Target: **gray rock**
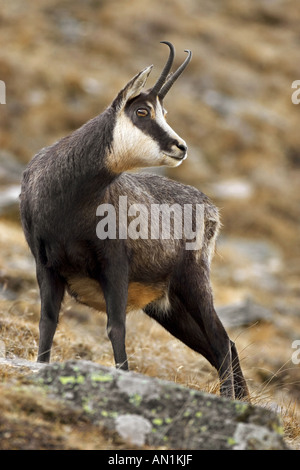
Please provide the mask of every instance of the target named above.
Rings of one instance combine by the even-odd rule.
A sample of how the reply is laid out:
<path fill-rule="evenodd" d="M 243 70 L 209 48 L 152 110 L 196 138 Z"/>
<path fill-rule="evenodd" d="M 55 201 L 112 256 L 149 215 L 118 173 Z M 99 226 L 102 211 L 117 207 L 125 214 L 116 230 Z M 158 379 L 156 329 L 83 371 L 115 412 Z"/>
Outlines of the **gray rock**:
<path fill-rule="evenodd" d="M 236 119 L 237 123 L 244 122 L 245 117 L 250 117 L 254 118 L 258 121 L 266 122 L 275 127 L 283 130 L 286 126 L 287 122 L 285 118 L 272 110 L 256 102 L 248 100 L 243 98 L 239 98 L 225 94 L 213 89 L 209 89 L 204 92 L 203 97 L 204 102 L 214 109 L 226 119 L 226 118 L 234 116 L 240 119 Z"/>
<path fill-rule="evenodd" d="M 4 151 L 0 151 L 0 215 L 5 215 L 17 212 L 19 205 L 20 183 L 25 166 L 20 162 L 17 159 L 14 155 L 9 152 Z"/>
<path fill-rule="evenodd" d="M 31 380 L 53 398 L 57 398 L 74 408 L 80 409 L 90 421 L 111 431 L 116 432 L 131 445 L 159 447 L 174 449 L 213 449 L 218 450 L 225 449 L 288 449 L 283 439 L 280 420 L 274 412 L 243 402 L 233 401 L 211 394 L 201 392 L 180 386 L 174 383 L 148 377 L 132 372 L 126 372 L 106 367 L 87 361 L 68 361 L 64 363 L 54 363 L 40 369 Z"/>
<path fill-rule="evenodd" d="M 254 188 L 252 184 L 248 181 L 238 178 L 240 179 L 233 179 L 211 184 L 210 188 L 214 196 L 215 197 L 221 199 L 236 199 L 240 200 L 244 199 L 248 199 L 252 196 L 254 192 Z"/>
<path fill-rule="evenodd" d="M 0 188 L 0 215 L 5 215 L 14 211 L 18 210 L 19 204 L 20 185 L 9 185 L 11 186 L 7 186 Z"/>
<path fill-rule="evenodd" d="M 276 449 L 277 443 L 277 437 L 275 433 L 271 433 L 266 429 L 261 426 L 257 426 L 256 424 L 242 423 L 238 423 L 234 435 L 233 440 L 236 442 L 233 446 L 233 450 L 257 450 L 272 449 Z"/>
<path fill-rule="evenodd" d="M 148 420 L 139 415 L 135 414 L 125 414 L 117 417 L 115 421 L 116 430 L 121 437 L 127 441 L 134 445 L 141 446 L 145 444 L 146 440 L 146 436 L 151 432 L 152 428 L 152 423 Z"/>
<path fill-rule="evenodd" d="M 24 170 L 26 166 L 19 162 L 15 156 L 9 152 L 4 151 L 0 151 L 0 184 L 19 183 L 20 181 Z"/>
<path fill-rule="evenodd" d="M 217 313 L 225 327 L 234 327 L 247 326 L 255 323 L 258 321 L 271 321 L 273 316 L 271 310 L 261 305 L 256 303 L 250 298 L 247 298 L 237 303 L 217 308 Z"/>
<path fill-rule="evenodd" d="M 282 256 L 280 251 L 277 246 L 275 246 L 267 240 L 261 240 L 251 239 L 236 237 L 231 237 L 221 236 L 219 240 L 219 247 L 223 249 L 223 247 L 234 250 L 237 256 L 243 257 L 243 258 L 251 260 L 256 263 L 267 264 L 268 267 L 274 269 L 282 263 Z M 274 263 L 276 265 L 273 267 Z"/>
<path fill-rule="evenodd" d="M 221 236 L 217 244 L 217 249 L 221 257 L 226 255 L 226 265 L 223 266 L 223 269 L 219 269 L 219 277 L 226 279 L 230 278 L 234 283 L 241 284 L 247 284 L 247 286 L 261 290 L 274 291 L 282 290 L 282 283 L 280 279 L 280 274 L 282 270 L 283 266 L 282 256 L 279 249 L 267 240 L 260 240 Z"/>
<path fill-rule="evenodd" d="M 9 358 L 5 357 L 6 351 L 5 343 L 2 341 L 0 341 L 0 365 L 10 366 L 11 367 L 19 369 L 25 368 L 32 372 L 38 372 L 38 371 L 46 366 L 46 364 L 31 361 L 17 357 L 13 358 Z"/>

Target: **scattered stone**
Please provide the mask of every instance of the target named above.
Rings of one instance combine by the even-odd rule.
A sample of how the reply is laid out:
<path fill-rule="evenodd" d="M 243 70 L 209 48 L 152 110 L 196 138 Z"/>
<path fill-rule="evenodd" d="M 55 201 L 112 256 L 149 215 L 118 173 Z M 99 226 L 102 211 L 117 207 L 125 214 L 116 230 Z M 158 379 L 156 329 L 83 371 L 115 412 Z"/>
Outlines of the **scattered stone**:
<path fill-rule="evenodd" d="M 233 179 L 235 180 L 230 180 L 214 183 L 210 185 L 212 193 L 216 198 L 221 199 L 249 199 L 253 195 L 254 191 L 253 185 L 249 182 L 242 179 Z"/>
<path fill-rule="evenodd" d="M 6 215 L 18 211 L 19 203 L 20 183 L 25 166 L 17 160 L 17 158 L 11 153 L 7 151 L 0 151 L 0 215 Z"/>
<path fill-rule="evenodd" d="M 261 263 L 268 264 L 272 268 L 274 264 L 274 270 L 278 264 L 281 264 L 281 254 L 277 247 L 274 246 L 271 242 L 264 240 L 248 239 L 244 237 L 243 238 L 237 237 L 230 237 L 222 235 L 219 240 L 219 248 L 230 248 L 236 251 L 238 255 L 246 258 L 251 259 L 257 263 Z"/>
<path fill-rule="evenodd" d="M 233 446 L 233 450 L 259 450 L 272 449 L 276 449 L 277 443 L 277 438 L 276 434 L 271 433 L 266 429 L 262 427 L 255 424 L 246 424 L 241 422 L 237 424 L 233 439 L 235 443 Z"/>
<path fill-rule="evenodd" d="M 21 368 L 25 368 L 29 370 L 31 372 L 36 372 L 38 371 L 47 365 L 48 364 L 31 361 L 17 357 L 13 358 L 10 358 L 2 357 L 5 356 L 5 344 L 1 340 L 0 345 L 0 350 L 1 348 L 1 343 L 3 343 L 2 346 L 4 354 L 2 355 L 0 351 L 0 365 L 10 366 L 11 367 L 21 369 Z"/>
<path fill-rule="evenodd" d="M 256 102 L 247 99 L 230 96 L 213 89 L 209 89 L 203 93 L 203 99 L 205 103 L 214 109 L 225 118 L 232 116 L 238 117 L 241 121 L 248 117 L 254 118 L 258 121 L 266 122 L 271 125 L 279 129 L 284 129 L 286 125 L 286 118 L 269 108 Z"/>
<path fill-rule="evenodd" d="M 218 270 L 218 276 L 227 280 L 230 279 L 235 283 L 240 284 L 246 284 L 250 287 L 261 289 L 268 291 L 277 291 L 282 288 L 282 283 L 280 279 L 280 274 L 283 266 L 281 253 L 273 244 L 268 241 L 264 240 L 247 239 L 238 237 L 234 237 L 220 236 L 217 245 L 218 254 L 227 261 Z"/>
<path fill-rule="evenodd" d="M 17 159 L 14 155 L 7 151 L 0 151 L 0 183 L 3 184 L 16 183 L 20 182 L 25 166 L 17 160 Z"/>
<path fill-rule="evenodd" d="M 135 414 L 125 414 L 117 417 L 115 421 L 116 430 L 122 438 L 134 445 L 141 446 L 145 444 L 146 440 L 146 436 L 151 432 L 152 428 L 152 423 L 148 420 L 139 415 Z"/>
<path fill-rule="evenodd" d="M 6 347 L 4 341 L 0 340 L 0 362 L 2 358 L 5 358 L 6 352 Z"/>
<path fill-rule="evenodd" d="M 0 188 L 0 215 L 6 215 L 15 211 L 19 209 L 19 203 L 20 185 L 13 185 L 9 186 Z"/>
<path fill-rule="evenodd" d="M 271 310 L 261 305 L 256 303 L 250 298 L 246 298 L 241 301 L 234 304 L 224 306 L 217 309 L 217 312 L 226 329 L 227 327 L 231 328 L 236 327 L 247 326 L 255 323 L 258 321 L 271 321 L 273 316 Z"/>

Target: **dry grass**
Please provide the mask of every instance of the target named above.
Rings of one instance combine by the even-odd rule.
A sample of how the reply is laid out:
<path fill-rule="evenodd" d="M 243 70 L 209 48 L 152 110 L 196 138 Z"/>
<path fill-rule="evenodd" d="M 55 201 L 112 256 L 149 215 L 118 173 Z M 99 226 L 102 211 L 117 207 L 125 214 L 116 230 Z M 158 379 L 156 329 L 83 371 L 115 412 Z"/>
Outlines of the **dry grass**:
<path fill-rule="evenodd" d="M 200 356 L 192 351 L 174 338 L 157 324 L 141 313 L 130 314 L 127 320 L 127 350 L 131 370 L 151 376 L 175 382 L 194 389 L 219 394 L 218 378 L 215 370 Z M 280 336 L 274 326 L 265 324 L 257 331 L 257 327 L 248 328 L 242 332 L 232 331 L 231 336 L 236 342 L 240 355 L 242 366 L 249 385 L 252 403 L 277 411 L 282 417 L 287 442 L 294 448 L 298 448 L 300 443 L 299 426 L 300 411 L 296 393 L 299 383 L 299 376 L 292 382 L 289 373 L 294 370 L 289 361 L 275 369 L 279 359 L 274 361 L 264 349 L 262 338 L 275 338 Z M 105 317 L 70 301 L 66 303 L 55 338 L 52 356 L 53 361 L 62 361 L 75 358 L 91 360 L 107 366 L 114 366 L 111 346 L 105 331 Z M 54 423 L 44 416 L 51 404 L 44 403 L 42 407 L 42 419 L 37 411 L 39 405 L 32 396 L 12 396 L 2 388 L 0 393 L 12 402 L 6 410 L 5 416 L 14 430 L 13 423 L 17 416 L 19 424 L 15 435 L 22 434 L 22 426 L 32 418 L 38 433 L 50 433 L 51 437 L 48 447 L 67 448 L 109 448 L 108 439 L 112 448 L 125 445 L 117 442 L 113 436 L 106 436 L 96 444 L 96 429 L 83 421 L 76 428 L 75 423 L 66 425 L 59 418 Z M 5 345 L 7 357 L 19 357 L 35 361 L 37 351 L 39 302 L 16 301 L 14 302 L 1 302 L 0 318 L 1 338 Z M 1 381 L 7 384 L 14 383 L 30 372 L 26 368 L 16 369 L 0 366 Z M 285 352 L 286 343 L 282 337 L 282 343 L 277 345 L 277 353 L 271 343 L 270 347 L 277 359 Z M 45 442 L 32 439 L 31 444 L 43 449 Z M 28 415 L 28 401 L 35 404 L 31 418 Z M 87 433 L 86 439 L 81 441 L 81 435 Z M 16 407 L 15 400 L 20 400 L 20 404 Z M 25 449 L 29 443 L 24 442 Z"/>
<path fill-rule="evenodd" d="M 176 0 L 163 2 L 152 0 L 124 2 L 118 0 L 96 2 L 92 1 L 48 0 L 25 3 L 21 0 L 3 3 L 0 14 L 0 79 L 6 82 L 7 104 L 0 109 L 0 148 L 13 154 L 26 163 L 35 152 L 76 128 L 105 108 L 120 88 L 138 71 L 153 63 L 154 67 L 149 86 L 153 83 L 165 60 L 166 51 L 159 41 L 168 39 L 176 45 L 178 64 L 185 56 L 183 49 L 190 48 L 193 52 L 193 60 L 166 100 L 170 123 L 189 144 L 190 156 L 179 169 L 166 171 L 167 175 L 202 188 L 221 208 L 224 235 L 272 242 L 281 252 L 282 265 L 278 274 L 280 288 L 267 290 L 250 282 L 250 272 L 243 282 L 234 279 L 233 268 L 247 268 L 247 260 L 243 263 L 228 252 L 222 250 L 213 263 L 214 292 L 217 305 L 230 303 L 250 295 L 273 311 L 272 322 L 262 322 L 230 331 L 230 335 L 236 342 L 254 402 L 262 406 L 277 407 L 283 418 L 288 441 L 297 449 L 300 445 L 299 412 L 299 366 L 291 364 L 292 340 L 300 338 L 299 316 L 300 274 L 299 215 L 300 135 L 298 131 L 300 107 L 291 103 L 291 83 L 299 77 L 298 21 L 296 15 L 299 1 L 269 2 Z M 34 359 L 37 353 L 39 305 L 33 265 L 18 224 L 2 219 L 0 223 L 0 284 L 17 295 L 16 300 L 0 300 L 0 337 L 7 355 Z M 206 361 L 182 345 L 145 316 L 133 315 L 128 318 L 127 346 L 130 364 L 133 370 L 217 394 L 217 377 Z M 69 302 L 65 306 L 54 342 L 53 359 L 60 361 L 76 357 L 113 365 L 111 348 L 105 332 L 105 318 Z M 93 430 L 80 423 L 77 442 L 71 442 L 71 435 L 62 423 L 51 424 L 48 420 L 43 430 L 53 437 L 52 446 L 79 446 L 86 433 L 94 447 Z M 213 188 L 217 182 L 235 178 L 244 180 L 251 185 L 252 195 L 245 199 L 218 199 Z M 20 397 L 12 397 L 12 419 L 20 417 L 18 433 L 27 428 L 29 415 L 16 405 Z M 2 379 L 14 380 L 14 371 L 0 368 Z M 9 393 L 2 388 L 0 392 L 9 405 Z M 17 448 L 28 445 L 22 440 L 14 443 Z M 67 443 L 60 440 L 63 433 L 69 435 Z"/>

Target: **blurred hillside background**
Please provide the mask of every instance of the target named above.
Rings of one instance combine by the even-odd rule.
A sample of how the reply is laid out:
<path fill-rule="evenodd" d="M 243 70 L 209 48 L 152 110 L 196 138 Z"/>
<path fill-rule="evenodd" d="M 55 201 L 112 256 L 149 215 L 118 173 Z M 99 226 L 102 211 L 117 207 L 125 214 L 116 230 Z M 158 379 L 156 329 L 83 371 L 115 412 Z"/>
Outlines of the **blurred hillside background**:
<path fill-rule="evenodd" d="M 221 210 L 223 226 L 212 268 L 212 276 L 216 306 L 232 339 L 236 342 L 253 399 L 258 404 L 278 409 L 284 418 L 286 437 L 299 449 L 300 364 L 300 306 L 300 246 L 299 242 L 300 178 L 300 105 L 292 103 L 292 83 L 300 78 L 300 0 L 69 0 L 11 1 L 3 0 L 0 12 L 0 79 L 6 83 L 6 104 L 0 105 L 0 355 L 34 360 L 37 352 L 39 303 L 33 263 L 20 228 L 17 199 L 22 169 L 37 151 L 67 134 L 104 110 L 122 87 L 138 72 L 149 65 L 155 64 L 147 85 L 153 85 L 167 58 L 168 48 L 159 41 L 170 40 L 176 47 L 175 67 L 186 58 L 185 49 L 193 50 L 192 62 L 165 99 L 170 124 L 189 144 L 189 158 L 177 169 L 162 169 L 161 173 L 185 183 L 193 185 L 205 192 Z M 190 351 L 144 316 L 134 314 L 128 320 L 127 345 L 131 369 L 215 393 L 217 381 L 215 374 L 206 361 Z M 94 360 L 106 365 L 114 364 L 105 331 L 106 319 L 67 300 L 55 340 L 53 361 L 77 357 Z"/>

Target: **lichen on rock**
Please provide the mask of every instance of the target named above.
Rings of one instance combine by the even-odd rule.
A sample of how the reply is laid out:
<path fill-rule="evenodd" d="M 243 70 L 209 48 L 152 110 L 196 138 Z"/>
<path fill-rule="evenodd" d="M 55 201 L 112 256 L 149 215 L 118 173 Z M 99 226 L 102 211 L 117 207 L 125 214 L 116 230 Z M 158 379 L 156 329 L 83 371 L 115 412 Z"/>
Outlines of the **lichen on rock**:
<path fill-rule="evenodd" d="M 71 406 L 81 409 L 91 421 L 117 433 L 131 445 L 167 446 L 171 449 L 212 449 L 216 450 L 237 449 L 287 449 L 282 434 L 279 430 L 281 424 L 277 415 L 269 410 L 243 402 L 234 401 L 212 394 L 197 391 L 169 382 L 135 373 L 108 368 L 88 361 L 68 361 L 61 364 L 50 364 L 39 371 L 33 380 L 40 386 L 46 385 L 47 393 L 62 399 Z"/>

